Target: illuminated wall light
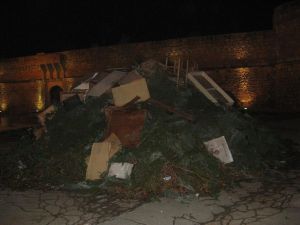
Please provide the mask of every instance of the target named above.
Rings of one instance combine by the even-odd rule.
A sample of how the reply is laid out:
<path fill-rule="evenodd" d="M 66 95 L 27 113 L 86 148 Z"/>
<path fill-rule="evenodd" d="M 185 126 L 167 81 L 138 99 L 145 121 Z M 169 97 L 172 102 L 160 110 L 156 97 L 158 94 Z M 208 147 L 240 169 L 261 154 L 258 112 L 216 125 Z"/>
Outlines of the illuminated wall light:
<path fill-rule="evenodd" d="M 235 58 L 239 60 L 241 60 L 247 58 L 249 53 L 248 52 L 246 46 L 242 45 L 237 45 L 239 46 L 235 46 L 233 49 L 233 53 Z"/>
<path fill-rule="evenodd" d="M 247 94 L 243 94 L 239 95 L 240 99 L 240 102 L 243 103 L 243 107 L 247 107 L 251 106 L 252 103 L 254 99 L 250 94 L 246 93 Z"/>
<path fill-rule="evenodd" d="M 179 55 L 182 55 L 181 52 L 180 52 L 177 50 L 174 49 L 172 50 L 168 53 L 168 57 L 171 59 L 176 59 L 181 56 Z"/>
<path fill-rule="evenodd" d="M 7 110 L 8 106 L 7 102 L 1 101 L 0 108 L 1 108 L 1 112 L 5 112 Z"/>
<path fill-rule="evenodd" d="M 179 54 L 176 50 L 172 50 L 169 55 L 172 56 L 179 56 Z"/>
<path fill-rule="evenodd" d="M 43 86 L 43 82 L 41 81 L 37 81 L 37 89 L 36 98 L 37 98 L 35 102 L 36 111 L 38 111 L 36 112 L 40 111 L 44 109 L 45 102 L 44 104 L 44 97 Z"/>
<path fill-rule="evenodd" d="M 238 91 L 237 96 L 240 102 L 242 107 L 247 109 L 251 107 L 253 104 L 255 100 L 255 95 L 254 97 L 253 93 L 250 93 L 249 88 L 250 87 L 249 82 L 249 75 L 250 71 L 249 68 L 239 68 L 238 70 L 237 68 L 237 73 L 239 76 L 240 77 Z"/>
<path fill-rule="evenodd" d="M 73 78 L 68 78 L 68 80 L 65 80 L 65 88 L 66 92 L 71 92 L 71 91 L 74 86 L 74 84 L 75 82 Z"/>
<path fill-rule="evenodd" d="M 8 103 L 9 101 L 7 93 L 7 89 L 5 85 L 6 84 L 0 83 L 0 110 L 3 112 L 7 111 L 8 107 Z"/>
<path fill-rule="evenodd" d="M 38 94 L 38 97 L 36 105 L 36 110 L 37 112 L 42 110 L 44 107 L 44 103 L 42 94 Z"/>

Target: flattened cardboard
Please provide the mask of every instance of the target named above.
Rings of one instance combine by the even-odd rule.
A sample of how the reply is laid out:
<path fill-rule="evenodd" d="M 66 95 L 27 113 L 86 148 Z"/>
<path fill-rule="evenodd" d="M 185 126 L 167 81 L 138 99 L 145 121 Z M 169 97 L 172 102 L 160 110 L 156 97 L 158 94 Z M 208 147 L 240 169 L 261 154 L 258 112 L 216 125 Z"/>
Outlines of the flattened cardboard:
<path fill-rule="evenodd" d="M 233 162 L 233 158 L 228 146 L 226 140 L 224 136 L 221 136 L 221 137 L 214 139 L 211 140 L 207 142 L 204 142 L 204 144 L 209 152 L 211 153 L 222 162 L 224 163 L 224 164 Z"/>
<path fill-rule="evenodd" d="M 108 167 L 108 162 L 112 156 L 118 152 L 121 148 L 121 145 L 119 140 L 115 134 L 111 134 L 105 141 L 98 143 L 94 143 L 92 147 L 91 155 L 90 155 L 89 159 L 87 159 L 88 163 L 86 173 L 86 180 L 95 180 L 100 179 L 101 174 L 106 171 L 107 171 Z"/>
<path fill-rule="evenodd" d="M 136 97 L 140 97 L 139 101 L 145 101 L 149 99 L 150 98 L 150 94 L 147 85 L 146 81 L 143 77 L 143 79 L 139 79 L 131 82 L 127 84 L 122 85 L 118 87 L 112 88 L 112 92 L 114 103 L 117 106 L 122 106 L 129 102 Z"/>

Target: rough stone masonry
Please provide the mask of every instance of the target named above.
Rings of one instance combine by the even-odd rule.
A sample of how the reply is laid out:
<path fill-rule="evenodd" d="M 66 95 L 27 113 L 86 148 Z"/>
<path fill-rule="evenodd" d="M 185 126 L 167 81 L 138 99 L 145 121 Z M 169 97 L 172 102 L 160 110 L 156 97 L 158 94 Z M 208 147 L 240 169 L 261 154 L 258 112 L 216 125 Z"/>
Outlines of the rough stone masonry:
<path fill-rule="evenodd" d="M 30 56 L 7 59 L 0 61 L 0 109 L 3 114 L 11 114 L 23 112 L 33 112 L 43 110 L 49 102 L 53 88 L 59 88 L 64 91 L 69 91 L 78 78 L 112 67 L 128 67 L 134 64 L 151 58 L 163 62 L 168 55 L 170 60 L 180 57 L 181 59 L 196 63 L 200 70 L 204 70 L 217 81 L 222 88 L 235 97 L 240 106 L 250 108 L 257 111 L 286 112 L 300 112 L 300 91 L 299 87 L 300 81 L 300 1 L 295 1 L 275 8 L 273 19 L 273 29 L 265 31 L 198 37 L 151 42 L 136 43 L 66 51 L 46 54 L 42 53 Z"/>

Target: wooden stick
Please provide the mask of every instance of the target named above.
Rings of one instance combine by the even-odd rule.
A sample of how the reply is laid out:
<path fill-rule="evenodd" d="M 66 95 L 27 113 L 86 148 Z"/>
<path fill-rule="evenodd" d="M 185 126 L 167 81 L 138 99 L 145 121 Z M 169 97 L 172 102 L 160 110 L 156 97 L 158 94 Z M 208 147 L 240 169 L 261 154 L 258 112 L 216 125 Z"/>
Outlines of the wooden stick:
<path fill-rule="evenodd" d="M 187 85 L 187 79 L 188 79 L 187 75 L 189 71 L 189 61 L 187 58 L 186 67 L 185 82 L 186 87 Z"/>
<path fill-rule="evenodd" d="M 165 64 L 167 70 L 168 68 L 168 57 L 166 57 L 166 59 Z"/>
<path fill-rule="evenodd" d="M 173 70 L 174 73 L 176 73 L 176 64 L 177 60 L 174 59 Z"/>
<path fill-rule="evenodd" d="M 181 61 L 179 57 L 178 61 L 178 65 L 177 76 L 177 89 L 179 86 L 179 81 L 180 73 L 180 69 Z"/>
<path fill-rule="evenodd" d="M 166 104 L 159 101 L 151 98 L 151 99 L 148 100 L 149 103 L 156 106 L 161 108 L 169 112 L 175 113 L 176 114 L 180 116 L 189 121 L 193 122 L 195 120 L 193 115 L 183 112 L 181 112 L 175 109 L 174 107 L 167 105 Z"/>
<path fill-rule="evenodd" d="M 124 105 L 122 106 L 110 106 L 106 108 L 108 108 L 114 111 L 125 111 L 135 107 L 135 103 L 141 98 L 138 96 L 137 96 L 131 100 Z"/>

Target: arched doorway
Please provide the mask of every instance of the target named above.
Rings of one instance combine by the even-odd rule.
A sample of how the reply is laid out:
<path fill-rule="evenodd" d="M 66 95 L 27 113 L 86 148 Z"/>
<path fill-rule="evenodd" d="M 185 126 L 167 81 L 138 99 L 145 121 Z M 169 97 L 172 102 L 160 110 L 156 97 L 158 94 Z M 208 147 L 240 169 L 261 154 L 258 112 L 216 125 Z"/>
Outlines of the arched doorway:
<path fill-rule="evenodd" d="M 53 104 L 59 104 L 61 100 L 61 92 L 64 90 L 59 86 L 53 86 L 50 90 L 50 103 Z"/>

